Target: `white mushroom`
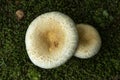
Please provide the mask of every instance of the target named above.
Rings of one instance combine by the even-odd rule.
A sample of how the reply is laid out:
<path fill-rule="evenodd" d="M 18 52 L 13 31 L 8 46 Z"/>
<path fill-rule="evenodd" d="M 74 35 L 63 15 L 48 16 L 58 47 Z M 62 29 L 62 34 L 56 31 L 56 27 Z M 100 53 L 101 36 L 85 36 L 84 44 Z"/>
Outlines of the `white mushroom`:
<path fill-rule="evenodd" d="M 71 57 L 72 57 L 73 53 L 74 53 L 76 48 L 77 48 L 78 39 L 78 35 L 77 31 L 75 27 L 75 25 L 71 18 L 64 14 L 59 12 L 50 12 L 43 14 L 36 18 L 29 26 L 26 33 L 25 39 L 26 49 L 29 57 L 32 62 L 36 65 L 42 68 L 47 68 L 45 69 L 53 68 L 59 66 L 64 63 Z"/>
<path fill-rule="evenodd" d="M 99 34 L 95 28 L 93 26 L 85 24 L 77 24 L 77 27 L 79 35 L 79 45 L 75 54 L 76 57 L 81 58 L 89 58 L 95 55 L 99 50 L 101 46 L 101 39 Z"/>

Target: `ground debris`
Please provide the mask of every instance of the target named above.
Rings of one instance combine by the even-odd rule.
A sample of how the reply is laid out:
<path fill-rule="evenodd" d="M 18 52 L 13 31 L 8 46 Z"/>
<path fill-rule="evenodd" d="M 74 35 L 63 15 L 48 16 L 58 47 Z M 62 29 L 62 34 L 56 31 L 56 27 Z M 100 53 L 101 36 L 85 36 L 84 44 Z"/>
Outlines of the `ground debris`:
<path fill-rule="evenodd" d="M 17 9 L 16 14 L 18 20 L 24 19 L 23 18 L 25 15 L 23 11 L 24 10 L 18 10 Z"/>

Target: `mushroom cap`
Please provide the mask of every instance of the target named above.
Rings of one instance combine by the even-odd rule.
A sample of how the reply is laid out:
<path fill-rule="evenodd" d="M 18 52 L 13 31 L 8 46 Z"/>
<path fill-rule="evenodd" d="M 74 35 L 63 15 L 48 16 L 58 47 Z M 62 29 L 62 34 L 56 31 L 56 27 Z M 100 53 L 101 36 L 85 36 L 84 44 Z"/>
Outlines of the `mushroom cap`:
<path fill-rule="evenodd" d="M 76 57 L 81 58 L 89 58 L 95 55 L 99 50 L 101 46 L 101 39 L 99 34 L 96 29 L 92 26 L 87 24 L 77 24 L 77 27 L 79 35 L 79 45 L 75 54 Z"/>
<path fill-rule="evenodd" d="M 66 15 L 62 13 L 58 12 L 49 12 L 44 14 L 43 14 L 39 16 L 35 19 L 32 22 L 29 26 L 26 33 L 25 40 L 26 48 L 28 55 L 30 59 L 36 66 L 47 69 L 57 67 L 64 63 L 69 59 L 71 58 L 77 47 L 78 39 L 78 33 L 75 25 L 72 19 Z"/>

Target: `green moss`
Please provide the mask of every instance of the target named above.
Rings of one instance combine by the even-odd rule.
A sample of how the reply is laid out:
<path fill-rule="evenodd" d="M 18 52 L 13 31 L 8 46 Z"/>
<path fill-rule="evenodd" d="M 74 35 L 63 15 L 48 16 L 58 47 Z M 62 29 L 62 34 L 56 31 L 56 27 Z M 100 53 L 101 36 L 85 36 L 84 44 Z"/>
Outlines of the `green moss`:
<path fill-rule="evenodd" d="M 102 1 L 96 0 L 39 0 L 35 0 L 21 1 L 17 4 L 16 5 L 16 1 L 8 0 L 1 0 L 0 5 L 0 80 L 64 80 L 83 80 L 92 79 L 96 80 L 109 79 L 120 79 L 120 59 L 119 61 L 120 55 L 120 4 L 119 0 L 100 0 Z M 93 25 L 99 32 L 102 38 L 102 47 L 99 53 L 95 56 L 93 58 L 84 60 L 73 57 L 68 62 L 61 66 L 57 68 L 49 70 L 46 70 L 33 65 L 28 56 L 25 49 L 25 45 L 24 41 L 25 33 L 31 21 L 35 18 L 41 14 L 50 11 L 59 11 L 64 13 L 68 15 L 74 20 L 76 24 L 79 23 L 87 23 Z M 17 9 L 22 9 L 25 13 L 25 17 L 21 21 L 17 21 L 15 14 L 16 10 L 19 10 Z"/>

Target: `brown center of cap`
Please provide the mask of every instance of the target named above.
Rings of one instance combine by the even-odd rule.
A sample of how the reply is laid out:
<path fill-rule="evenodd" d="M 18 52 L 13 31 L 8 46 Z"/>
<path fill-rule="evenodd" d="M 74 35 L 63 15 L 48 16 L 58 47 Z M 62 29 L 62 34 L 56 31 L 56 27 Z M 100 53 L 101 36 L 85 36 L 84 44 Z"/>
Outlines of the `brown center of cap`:
<path fill-rule="evenodd" d="M 56 33 L 51 31 L 52 32 L 48 32 L 46 38 L 47 36 L 47 40 L 49 47 L 49 51 L 51 51 L 58 47 L 59 45 L 59 39 L 58 41 L 59 37 L 58 39 L 59 35 L 58 37 Z"/>

